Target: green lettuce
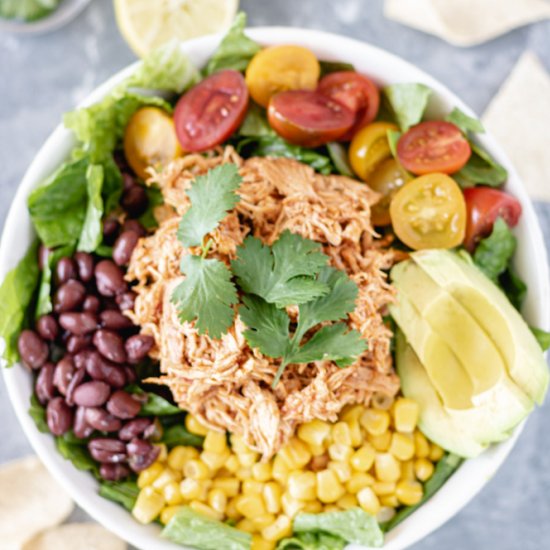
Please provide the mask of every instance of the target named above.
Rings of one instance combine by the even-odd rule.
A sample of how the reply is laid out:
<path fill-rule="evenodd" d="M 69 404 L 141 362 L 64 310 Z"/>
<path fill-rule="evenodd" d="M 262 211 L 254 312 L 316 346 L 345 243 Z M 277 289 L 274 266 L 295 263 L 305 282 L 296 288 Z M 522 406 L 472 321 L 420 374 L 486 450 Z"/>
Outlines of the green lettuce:
<path fill-rule="evenodd" d="M 535 337 L 541 348 L 544 352 L 550 348 L 550 332 L 545 331 L 541 329 L 534 327 L 529 327 Z"/>
<path fill-rule="evenodd" d="M 459 171 L 453 174 L 453 178 L 457 181 L 462 188 L 472 187 L 479 184 L 495 187 L 501 186 L 506 180 L 508 176 L 507 170 L 503 166 L 499 164 L 485 151 L 475 143 L 470 141 L 472 153 L 466 165 Z"/>
<path fill-rule="evenodd" d="M 330 142 L 326 145 L 331 161 L 334 166 L 336 171 L 342 175 L 350 177 L 355 177 L 354 173 L 349 163 L 348 158 L 347 151 L 345 147 L 340 143 L 336 142 Z"/>
<path fill-rule="evenodd" d="M 349 63 L 338 61 L 333 61 L 319 60 L 320 68 L 320 77 L 325 76 L 334 72 L 347 71 L 355 71 L 355 67 Z"/>
<path fill-rule="evenodd" d="M 35 394 L 33 393 L 30 400 L 30 406 L 28 412 L 31 417 L 34 421 L 37 428 L 41 433 L 49 433 L 49 429 L 47 425 L 46 415 L 46 411 L 44 407 L 38 400 Z"/>
<path fill-rule="evenodd" d="M 398 83 L 383 88 L 383 95 L 399 126 L 403 132 L 421 121 L 429 100 L 432 91 L 428 86 L 418 83 Z"/>
<path fill-rule="evenodd" d="M 129 511 L 133 509 L 139 493 L 139 489 L 135 480 L 127 480 L 123 481 L 111 482 L 104 481 L 100 483 L 98 493 L 102 497 L 120 504 Z"/>
<path fill-rule="evenodd" d="M 477 133 L 484 133 L 485 130 L 482 124 L 478 119 L 471 117 L 463 112 L 459 108 L 455 107 L 451 113 L 445 118 L 445 120 L 452 123 L 456 126 L 466 135 L 470 132 Z"/>
<path fill-rule="evenodd" d="M 63 435 L 56 437 L 56 446 L 58 451 L 65 459 L 70 461 L 78 470 L 90 471 L 97 479 L 99 476 L 99 465 L 91 456 L 87 447 L 87 441 L 76 437 L 71 430 Z"/>
<path fill-rule="evenodd" d="M 87 190 L 87 208 L 77 247 L 79 251 L 89 252 L 93 252 L 102 241 L 102 219 L 104 208 L 102 196 L 102 190 L 104 178 L 104 171 L 102 165 L 92 164 L 88 166 L 86 174 Z"/>
<path fill-rule="evenodd" d="M 322 532 L 303 532 L 294 534 L 292 537 L 281 540 L 277 546 L 277 550 L 343 550 L 348 543 L 343 539 L 341 537 Z"/>
<path fill-rule="evenodd" d="M 481 240 L 475 250 L 473 257 L 475 263 L 485 274 L 489 278 L 497 283 L 500 275 L 504 273 L 510 263 L 517 246 L 517 240 L 508 226 L 502 218 L 497 218 L 493 226 L 491 234 L 487 237 Z"/>

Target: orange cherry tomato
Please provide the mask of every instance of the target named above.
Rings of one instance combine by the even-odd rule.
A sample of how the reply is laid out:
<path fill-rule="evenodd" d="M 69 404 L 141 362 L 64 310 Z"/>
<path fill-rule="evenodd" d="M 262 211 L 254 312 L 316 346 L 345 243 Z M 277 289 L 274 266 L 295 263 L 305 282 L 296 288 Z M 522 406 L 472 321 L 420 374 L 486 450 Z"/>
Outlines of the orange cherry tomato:
<path fill-rule="evenodd" d="M 460 170 L 467 162 L 471 154 L 471 147 L 459 128 L 453 124 L 445 121 L 428 121 L 417 124 L 407 131 L 399 140 L 397 144 L 397 155 L 404 168 L 417 175 L 439 172 L 450 174 Z"/>
<path fill-rule="evenodd" d="M 296 90 L 312 90 L 316 88 L 320 73 L 320 65 L 315 55 L 308 49 L 300 46 L 288 45 L 280 45 L 266 48 L 257 53 L 250 62 L 246 70 L 246 81 L 251 97 L 260 105 L 267 107 L 272 96 L 281 91 Z"/>
<path fill-rule="evenodd" d="M 394 196 L 390 205 L 390 213 L 393 229 L 398 238 L 405 244 L 415 250 L 430 248 L 450 248 L 460 245 L 464 238 L 466 226 L 466 204 L 461 190 L 457 183 L 447 175 L 442 173 L 431 173 L 417 178 L 405 184 Z"/>

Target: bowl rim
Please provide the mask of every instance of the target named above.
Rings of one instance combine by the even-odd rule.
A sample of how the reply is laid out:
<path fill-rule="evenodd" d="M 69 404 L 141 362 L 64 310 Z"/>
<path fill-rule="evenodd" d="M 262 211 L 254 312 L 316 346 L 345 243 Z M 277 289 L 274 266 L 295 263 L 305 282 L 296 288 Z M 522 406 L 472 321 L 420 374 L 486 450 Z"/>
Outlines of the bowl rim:
<path fill-rule="evenodd" d="M 27 412 L 29 396 L 32 390 L 29 373 L 20 368 L 2 368 L 9 396 L 20 424 L 35 451 L 50 472 L 78 504 L 97 521 L 126 541 L 143 550 L 176 550 L 184 547 L 159 538 L 159 526 L 143 526 L 135 522 L 128 511 L 97 495 L 97 484 L 89 473 L 78 471 L 57 452 L 51 434 L 41 434 Z M 516 428 L 512 437 L 504 442 L 493 446 L 479 457 L 465 461 L 458 471 L 448 480 L 438 493 L 386 536 L 385 550 L 401 550 L 415 543 L 442 525 L 470 501 L 495 473 L 512 449 L 523 427 L 524 422 Z M 350 60 L 362 54 L 369 64 L 369 69 L 358 67 L 368 73 L 388 72 L 387 66 L 394 66 L 392 81 L 412 81 L 400 75 L 414 75 L 413 81 L 423 82 L 434 90 L 435 99 L 456 106 L 474 117 L 474 112 L 442 83 L 400 57 L 365 42 L 328 32 L 300 28 L 276 26 L 247 28 L 247 35 L 263 44 L 294 43 L 310 47 L 321 59 Z M 519 229 L 521 237 L 515 261 L 520 265 L 525 265 L 531 280 L 527 317 L 543 329 L 550 328 L 550 289 L 546 251 L 541 229 L 530 199 L 513 166 L 493 137 L 485 133 L 478 139 L 509 172 L 508 184 L 522 204 L 523 214 Z M 22 179 L 7 216 L 0 244 L 0 281 L 25 253 L 20 244 L 29 244 L 33 235 L 26 206 L 26 199 L 29 192 L 60 164 L 68 155 L 75 138 L 60 123 L 39 150 Z M 215 34 L 182 43 L 182 48 L 196 65 L 201 66 L 217 45 L 222 35 Z M 123 69 L 93 90 L 78 107 L 86 106 L 101 100 L 112 88 L 133 71 L 139 61 Z M 359 550 L 365 547 L 349 544 L 350 549 Z"/>

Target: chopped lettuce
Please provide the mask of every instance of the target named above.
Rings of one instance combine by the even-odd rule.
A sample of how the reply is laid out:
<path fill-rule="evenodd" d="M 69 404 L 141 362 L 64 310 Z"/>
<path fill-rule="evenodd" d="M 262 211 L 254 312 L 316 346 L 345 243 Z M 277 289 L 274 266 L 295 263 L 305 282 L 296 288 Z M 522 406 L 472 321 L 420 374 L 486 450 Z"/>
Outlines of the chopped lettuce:
<path fill-rule="evenodd" d="M 100 496 L 120 504 L 129 511 L 133 509 L 139 493 L 139 489 L 135 480 L 127 480 L 123 481 L 112 482 L 104 481 L 100 483 L 98 492 Z"/>
<path fill-rule="evenodd" d="M 542 350 L 545 351 L 550 348 L 550 332 L 545 331 L 541 329 L 534 327 L 530 327 L 530 329 L 534 335 Z"/>
<path fill-rule="evenodd" d="M 182 507 L 163 529 L 162 536 L 177 544 L 192 546 L 200 550 L 250 550 L 252 539 L 250 534 L 195 512 L 188 507 Z"/>
<path fill-rule="evenodd" d="M 344 176 L 353 177 L 355 176 L 351 167 L 348 160 L 347 151 L 345 147 L 341 143 L 335 142 L 331 142 L 326 145 L 331 160 L 337 172 Z"/>
<path fill-rule="evenodd" d="M 333 61 L 319 60 L 320 68 L 320 76 L 321 78 L 326 75 L 334 72 L 347 71 L 355 71 L 355 67 L 349 63 L 338 61 Z"/>
<path fill-rule="evenodd" d="M 485 130 L 482 124 L 478 119 L 470 117 L 458 108 L 456 106 L 451 113 L 445 118 L 445 120 L 454 124 L 466 135 L 470 132 L 477 133 L 484 133 Z"/>
<path fill-rule="evenodd" d="M 77 469 L 91 472 L 96 478 L 99 477 L 99 465 L 91 456 L 87 447 L 87 441 L 76 437 L 71 430 L 63 435 L 56 437 L 56 446 L 58 451 L 65 459 L 70 461 Z"/>
<path fill-rule="evenodd" d="M 249 107 L 245 118 L 238 131 L 238 135 L 247 137 L 270 136 L 275 136 L 276 134 L 269 124 L 266 115 L 266 110 L 255 103 L 251 103 Z"/>
<path fill-rule="evenodd" d="M 146 229 L 152 229 L 158 227 L 158 222 L 155 216 L 155 208 L 160 205 L 164 204 L 163 196 L 159 188 L 154 186 L 150 186 L 145 189 L 147 194 L 148 202 L 147 210 L 140 216 L 139 221 Z"/>
<path fill-rule="evenodd" d="M 517 241 L 511 230 L 502 218 L 497 218 L 493 226 L 491 234 L 480 241 L 473 255 L 473 259 L 476 265 L 492 280 L 497 282 L 499 277 L 507 268 L 515 251 L 517 245 Z"/>
<path fill-rule="evenodd" d="M 181 422 L 164 428 L 162 437 L 160 442 L 165 444 L 169 449 L 181 445 L 185 446 L 202 447 L 204 438 L 195 434 L 190 433 L 185 427 L 185 426 L 182 420 Z"/>
<path fill-rule="evenodd" d="M 292 537 L 281 540 L 277 547 L 277 550 L 343 550 L 347 544 L 345 540 L 338 536 L 332 535 L 321 531 L 319 532 L 309 532 L 295 533 Z"/>
<path fill-rule="evenodd" d="M 176 406 L 172 404 L 167 400 L 158 394 L 151 392 L 146 392 L 137 385 L 133 384 L 124 389 L 129 393 L 142 396 L 146 394 L 148 399 L 143 404 L 140 411 L 139 416 L 161 416 L 179 414 L 183 411 Z"/>
<path fill-rule="evenodd" d="M 401 130 L 406 131 L 412 126 L 420 122 L 427 106 L 432 91 L 428 86 L 418 83 L 398 83 L 384 87 L 383 92 L 384 96 Z"/>
<path fill-rule="evenodd" d="M 88 166 L 86 174 L 87 190 L 87 208 L 77 247 L 79 251 L 89 252 L 93 252 L 102 241 L 102 225 L 103 207 L 102 190 L 104 178 L 104 171 L 102 165 L 92 164 Z"/>
<path fill-rule="evenodd" d="M 30 400 L 30 406 L 28 412 L 31 417 L 34 421 L 37 428 L 41 433 L 48 433 L 49 429 L 47 425 L 46 416 L 46 411 L 44 407 L 38 400 L 35 394 L 33 393 Z"/>
<path fill-rule="evenodd" d="M 19 356 L 17 343 L 20 332 L 27 325 L 29 307 L 33 299 L 38 282 L 39 272 L 37 253 L 39 244 L 35 242 L 30 248 L 14 269 L 8 272 L 0 288 L 0 336 L 4 341 L 4 347 L 2 357 L 5 362 L 5 366 L 10 366 L 18 360 Z"/>
<path fill-rule="evenodd" d="M 397 144 L 399 140 L 402 135 L 402 133 L 396 130 L 390 130 L 387 130 L 387 137 L 389 146 L 393 157 L 397 159 Z"/>
<path fill-rule="evenodd" d="M 454 174 L 453 177 L 459 184 L 463 188 L 472 187 L 479 184 L 487 185 L 493 187 L 499 187 L 504 183 L 508 176 L 507 170 L 503 166 L 499 164 L 485 151 L 471 140 L 470 142 L 472 153 L 467 163 L 461 170 Z"/>
<path fill-rule="evenodd" d="M 261 46 L 247 36 L 244 32 L 247 20 L 245 12 L 239 12 L 236 17 L 232 26 L 208 62 L 203 72 L 207 76 L 224 69 L 231 69 L 239 71 L 244 71 L 248 65 L 253 56 L 261 50 Z"/>

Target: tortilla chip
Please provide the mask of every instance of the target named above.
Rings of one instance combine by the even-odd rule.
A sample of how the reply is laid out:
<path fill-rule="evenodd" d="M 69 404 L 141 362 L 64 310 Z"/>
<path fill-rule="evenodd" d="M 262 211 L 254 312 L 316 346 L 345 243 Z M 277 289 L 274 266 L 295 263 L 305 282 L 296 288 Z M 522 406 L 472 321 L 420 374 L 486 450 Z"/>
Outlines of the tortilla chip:
<path fill-rule="evenodd" d="M 23 459 L 5 464 L 0 467 L 0 545 L 3 550 L 20 550 L 23 543 L 38 532 L 61 523 L 69 516 L 75 506 L 71 499 L 50 475 L 37 457 L 31 456 Z"/>

